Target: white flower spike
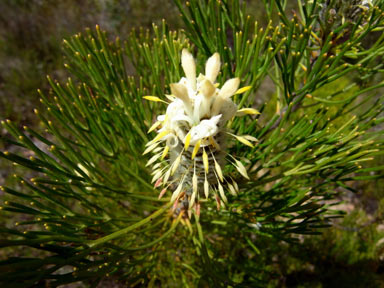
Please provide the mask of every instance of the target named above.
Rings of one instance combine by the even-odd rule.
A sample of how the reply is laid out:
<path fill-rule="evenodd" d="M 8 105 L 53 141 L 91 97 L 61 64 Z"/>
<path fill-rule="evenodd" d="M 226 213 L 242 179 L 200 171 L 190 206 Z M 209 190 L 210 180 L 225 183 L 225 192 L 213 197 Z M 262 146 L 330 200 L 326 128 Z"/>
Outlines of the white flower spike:
<path fill-rule="evenodd" d="M 196 66 L 195 61 L 191 53 L 184 49 L 181 58 L 181 64 L 186 77 L 181 78 L 179 82 L 170 85 L 172 96 L 166 95 L 169 102 L 165 115 L 159 115 L 149 131 L 157 130 L 157 136 L 147 144 L 144 154 L 151 152 L 155 154 L 146 165 L 151 165 L 157 162 L 153 178 L 156 187 L 162 186 L 159 198 L 163 196 L 166 190 L 172 192 L 171 201 L 177 201 L 176 206 L 177 214 L 183 210 L 196 209 L 200 207 L 199 199 L 203 197 L 207 198 L 211 196 L 216 199 L 219 208 L 228 202 L 224 191 L 234 195 L 236 183 L 230 184 L 223 172 L 222 167 L 225 163 L 227 134 L 244 144 L 253 147 L 250 141 L 257 139 L 251 136 L 239 136 L 227 132 L 225 128 L 228 121 L 237 115 L 239 116 L 257 114 L 257 110 L 249 108 L 238 111 L 236 106 L 230 98 L 235 94 L 242 93 L 250 89 L 250 85 L 239 89 L 240 79 L 236 77 L 225 82 L 221 89 L 216 81 L 220 70 L 220 57 L 218 53 L 213 54 L 206 62 L 205 75 L 196 76 Z M 231 163 L 244 178 L 249 179 L 244 166 L 240 161 L 231 156 L 236 161 Z M 145 96 L 148 101 L 164 102 L 160 98 L 153 96 Z M 163 147 L 163 152 L 159 151 L 159 147 Z"/>

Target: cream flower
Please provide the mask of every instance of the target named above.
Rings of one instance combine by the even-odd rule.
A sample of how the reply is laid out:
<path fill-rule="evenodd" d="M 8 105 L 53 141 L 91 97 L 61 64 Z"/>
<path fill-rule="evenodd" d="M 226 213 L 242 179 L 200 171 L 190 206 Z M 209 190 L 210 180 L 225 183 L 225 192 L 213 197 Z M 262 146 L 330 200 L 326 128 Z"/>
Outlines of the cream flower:
<path fill-rule="evenodd" d="M 224 126 L 226 122 L 236 114 L 237 110 L 237 106 L 231 101 L 230 97 L 235 94 L 239 86 L 239 79 L 235 78 L 227 81 L 220 90 L 214 86 L 220 69 L 220 58 L 218 52 L 209 58 L 206 64 L 206 75 L 201 74 L 196 79 L 196 66 L 192 55 L 185 49 L 182 52 L 182 66 L 186 76 L 181 79 L 178 83 L 171 84 L 171 89 L 172 95 L 176 97 L 174 101 L 170 103 L 165 114 L 158 117 L 158 121 L 165 121 L 162 129 L 168 129 L 185 144 L 185 136 L 191 128 L 194 133 L 190 144 L 194 145 L 197 141 L 214 135 L 218 130 L 219 125 Z M 222 118 L 221 124 L 218 122 Z M 215 116 L 222 115 L 219 117 Z"/>
<path fill-rule="evenodd" d="M 185 48 L 182 52 L 181 65 L 185 74 L 178 83 L 174 83 L 170 85 L 172 95 L 167 97 L 170 101 L 165 114 L 157 117 L 157 121 L 149 131 L 153 130 L 161 126 L 157 131 L 158 135 L 148 143 L 144 155 L 152 150 L 155 154 L 149 161 L 147 165 L 151 165 L 157 161 L 162 161 L 163 165 L 157 166 L 153 173 L 152 183 L 156 181 L 157 188 L 160 184 L 165 187 L 159 195 L 164 196 L 164 189 L 169 187 L 174 191 L 171 197 L 172 201 L 182 201 L 190 208 L 197 204 L 199 197 L 203 194 L 209 198 L 209 191 L 214 191 L 218 202 L 218 207 L 223 205 L 222 201 L 226 201 L 223 185 L 226 183 L 232 192 L 238 184 L 234 183 L 230 184 L 223 174 L 221 166 L 226 153 L 220 148 L 225 147 L 226 136 L 230 135 L 241 142 L 253 147 L 249 140 L 258 140 L 253 137 L 246 137 L 227 133 L 225 128 L 228 121 L 237 115 L 255 114 L 256 109 L 247 108 L 248 113 L 244 113 L 244 109 L 238 111 L 231 98 L 235 93 L 243 93 L 251 87 L 245 87 L 239 90 L 240 78 L 228 79 L 220 89 L 216 82 L 221 66 L 219 54 L 215 53 L 206 61 L 205 74 L 200 74 L 196 78 L 196 66 L 194 58 Z M 248 179 L 246 170 L 242 163 L 232 157 L 235 162 L 231 161 L 241 175 Z M 156 96 L 145 96 L 144 99 L 165 102 Z M 158 147 L 161 143 L 165 143 L 164 149 Z M 171 156 L 167 161 L 168 151 Z"/>
<path fill-rule="evenodd" d="M 198 141 L 208 137 L 215 136 L 219 129 L 218 129 L 217 125 L 222 115 L 220 114 L 221 115 L 214 116 L 208 120 L 203 120 L 197 125 L 192 127 L 190 131 L 191 138 L 190 141 L 190 145 L 195 145 Z M 203 143 L 203 146 L 208 145 Z M 185 143 L 185 138 L 184 141 Z"/>

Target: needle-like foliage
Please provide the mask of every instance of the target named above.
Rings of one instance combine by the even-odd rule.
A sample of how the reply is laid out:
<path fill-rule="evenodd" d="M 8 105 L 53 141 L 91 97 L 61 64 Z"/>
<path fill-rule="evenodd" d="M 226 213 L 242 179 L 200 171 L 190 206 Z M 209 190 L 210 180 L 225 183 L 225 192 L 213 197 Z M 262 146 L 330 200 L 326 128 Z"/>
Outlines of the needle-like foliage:
<path fill-rule="evenodd" d="M 166 22 L 150 31 L 137 30 L 114 40 L 97 26 L 64 41 L 65 66 L 73 76 L 64 84 L 47 77 L 52 89 L 48 95 L 39 92 L 44 110 L 35 110 L 43 129 L 18 128 L 9 120 L 2 121 L 2 126 L 14 137 L 3 140 L 20 148 L 18 153 L 3 151 L 0 156 L 14 164 L 28 169 L 14 175 L 18 183 L 11 187 L 1 187 L 3 202 L 1 213 L 14 220 L 12 224 L 1 227 L 0 246 L 10 250 L 16 247 L 25 249 L 25 256 L 9 258 L 0 262 L 1 283 L 10 287 L 55 286 L 81 281 L 94 288 L 107 278 L 133 287 L 144 285 L 225 287 L 229 285 L 262 285 L 263 248 L 257 245 L 268 239 L 296 242 L 299 234 L 316 234 L 343 213 L 331 209 L 338 201 L 336 197 L 354 181 L 379 179 L 383 168 L 368 165 L 377 155 L 383 154 L 383 138 L 378 127 L 383 121 L 383 106 L 380 88 L 384 86 L 382 57 L 384 53 L 384 1 L 362 1 L 342 10 L 345 1 L 298 1 L 298 12 L 286 11 L 286 0 L 258 1 L 269 21 L 265 28 L 247 15 L 246 2 L 235 0 L 210 1 L 192 0 L 187 2 L 174 0 L 185 23 L 185 30 L 170 32 Z M 181 52 L 186 47 L 197 59 L 197 72 L 204 71 L 203 63 L 215 52 L 219 52 L 223 65 L 217 81 L 221 86 L 227 79 L 237 77 L 241 80 L 240 88 L 250 86 L 249 90 L 232 97 L 238 108 L 256 108 L 260 113 L 237 117 L 228 122 L 227 131 L 237 135 L 250 135 L 258 140 L 252 148 L 233 138 L 227 144 L 228 164 L 221 170 L 224 175 L 234 180 L 233 190 L 224 191 L 228 202 L 218 210 L 214 196 L 200 201 L 200 210 L 175 214 L 170 192 L 159 199 L 157 189 L 151 184 L 152 170 L 145 165 L 150 156 L 143 155 L 145 144 L 156 136 L 156 132 L 146 133 L 166 107 L 167 95 L 171 94 L 170 85 L 184 76 L 181 64 Z M 263 84 L 272 82 L 274 93 L 263 96 Z M 247 179 L 231 164 L 235 160 L 246 169 Z M 149 95 L 159 97 L 157 102 L 143 100 Z"/>

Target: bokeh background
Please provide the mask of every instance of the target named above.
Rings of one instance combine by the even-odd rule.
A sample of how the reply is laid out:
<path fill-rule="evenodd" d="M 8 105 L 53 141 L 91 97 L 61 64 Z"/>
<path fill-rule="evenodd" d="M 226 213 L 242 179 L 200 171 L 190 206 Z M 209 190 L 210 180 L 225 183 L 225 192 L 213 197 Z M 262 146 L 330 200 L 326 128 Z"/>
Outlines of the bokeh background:
<path fill-rule="evenodd" d="M 151 29 L 153 23 L 159 24 L 164 18 L 172 29 L 182 29 L 182 23 L 177 9 L 170 0 L 10 0 L 0 0 L 0 119 L 11 119 L 20 126 L 40 126 L 32 111 L 39 106 L 38 88 L 48 91 L 47 74 L 60 81 L 68 77 L 63 66 L 65 62 L 61 47 L 63 39 L 97 24 L 114 36 L 118 36 L 122 39 L 134 28 Z M 292 245 L 282 242 L 277 242 L 259 249 L 268 250 L 269 259 L 262 259 L 275 281 L 283 286 L 294 287 L 384 287 L 384 185 L 382 179 L 369 182 L 350 183 L 355 192 L 346 190 L 339 208 L 347 213 L 345 218 L 336 222 L 320 236 L 301 237 L 300 245 Z M 0 185 L 11 184 L 12 166 L 0 159 Z M 251 0 L 248 2 L 248 12 L 263 22 L 263 9 L 259 1 Z M 265 81 L 257 96 L 263 101 L 267 101 L 273 91 L 271 82 Z M 0 251 L 0 261 L 8 255 L 19 255 L 23 252 L 10 249 Z M 342 78 L 335 85 L 344 86 L 355 79 Z M 0 149 L 14 150 L 18 148 L 7 145 L 0 139 Z M 0 217 L 0 221 L 7 223 L 14 220 Z M 379 164 L 384 165 L 384 159 L 374 159 Z M 6 131 L 1 131 L 1 137 L 5 136 Z"/>

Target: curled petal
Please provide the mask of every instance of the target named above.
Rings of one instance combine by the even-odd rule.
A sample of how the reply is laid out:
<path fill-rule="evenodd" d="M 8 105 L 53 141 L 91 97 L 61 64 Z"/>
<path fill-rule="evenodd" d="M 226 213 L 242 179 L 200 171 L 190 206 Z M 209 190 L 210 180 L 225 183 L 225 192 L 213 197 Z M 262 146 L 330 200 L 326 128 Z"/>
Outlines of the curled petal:
<path fill-rule="evenodd" d="M 190 131 L 191 135 L 191 139 L 190 143 L 193 145 L 199 140 L 212 136 L 213 136 L 217 133 L 218 129 L 217 125 L 222 115 L 218 115 L 208 119 L 206 119 L 202 121 L 197 125 L 193 127 Z"/>
<path fill-rule="evenodd" d="M 225 100 L 223 97 L 218 96 L 213 103 L 211 111 L 211 115 L 218 115 L 222 107 Z"/>
<path fill-rule="evenodd" d="M 204 96 L 201 103 L 199 117 L 210 116 L 210 108 L 212 100 L 213 97 L 216 91 L 216 87 L 212 84 L 212 82 L 208 80 L 204 80 L 201 85 L 200 88 L 201 92 Z"/>
<path fill-rule="evenodd" d="M 221 123 L 225 124 L 226 122 L 236 115 L 237 110 L 237 106 L 236 104 L 232 102 L 230 98 L 226 98 L 222 103 L 219 113 L 223 115 L 221 119 Z"/>
<path fill-rule="evenodd" d="M 201 106 L 202 106 L 203 100 L 204 97 L 197 97 L 194 99 L 194 103 L 193 120 L 196 124 L 197 123 L 199 122 L 201 118 L 202 110 L 203 110 Z"/>
<path fill-rule="evenodd" d="M 206 78 L 208 79 L 213 83 L 215 82 L 220 70 L 221 63 L 220 62 L 220 57 L 218 53 L 216 52 L 207 60 L 206 65 Z"/>
<path fill-rule="evenodd" d="M 201 85 L 200 88 L 202 93 L 205 97 L 210 98 L 215 93 L 216 89 L 216 88 L 212 83 L 212 82 L 208 80 L 204 80 Z"/>
<path fill-rule="evenodd" d="M 234 78 L 225 82 L 214 102 L 212 108 L 212 115 L 216 115 L 219 114 L 221 109 L 225 102 L 231 101 L 228 98 L 232 96 L 236 91 L 240 83 L 240 82 L 239 78 Z"/>
<path fill-rule="evenodd" d="M 168 146 L 166 147 L 173 148 L 177 147 L 179 140 L 178 142 L 178 137 L 177 137 L 173 134 L 169 134 L 167 138 L 166 145 Z"/>
<path fill-rule="evenodd" d="M 187 49 L 183 49 L 181 59 L 182 67 L 189 82 L 192 87 L 193 90 L 196 90 L 196 66 L 195 61 L 192 55 Z"/>
<path fill-rule="evenodd" d="M 188 123 L 189 125 L 193 125 L 193 122 L 191 118 L 183 114 L 178 114 L 171 119 L 171 123 L 176 125 L 179 126 L 181 126 L 177 123 L 174 122 L 179 122 L 184 121 Z"/>
<path fill-rule="evenodd" d="M 170 86 L 172 94 L 178 98 L 183 101 L 187 114 L 191 116 L 193 113 L 191 101 L 188 95 L 188 91 L 186 87 L 182 84 L 178 83 L 171 83 Z"/>
<path fill-rule="evenodd" d="M 230 97 L 235 94 L 238 88 L 240 83 L 240 79 L 238 78 L 234 78 L 225 82 L 223 86 L 220 90 L 219 96 L 225 98 Z"/>

